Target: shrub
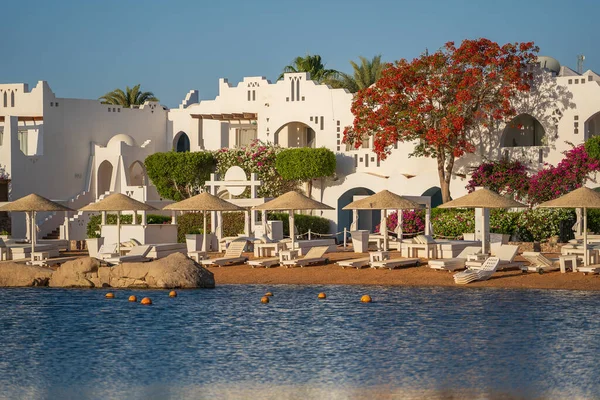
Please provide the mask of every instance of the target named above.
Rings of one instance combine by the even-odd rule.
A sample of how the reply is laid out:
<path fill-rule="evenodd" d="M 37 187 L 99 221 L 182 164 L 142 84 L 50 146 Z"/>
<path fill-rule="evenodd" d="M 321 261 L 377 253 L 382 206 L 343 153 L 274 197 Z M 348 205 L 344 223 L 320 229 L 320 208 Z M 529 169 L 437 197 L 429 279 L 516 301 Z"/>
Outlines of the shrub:
<path fill-rule="evenodd" d="M 594 136 L 590 138 L 585 142 L 585 150 L 590 158 L 594 160 L 600 160 L 600 136 Z"/>
<path fill-rule="evenodd" d="M 171 223 L 172 218 L 171 216 L 163 215 L 152 214 L 148 214 L 147 217 L 147 224 L 167 224 Z"/>
<path fill-rule="evenodd" d="M 433 231 L 436 237 L 453 238 L 461 237 L 463 233 L 471 232 L 475 232 L 475 225 L 474 210 L 432 209 L 432 219 Z M 437 210 L 434 213 L 433 210 Z"/>
<path fill-rule="evenodd" d="M 216 170 L 222 177 L 231 166 L 240 166 L 247 174 L 256 173 L 263 184 L 258 188 L 257 193 L 259 197 L 276 197 L 289 191 L 294 190 L 298 186 L 297 181 L 289 181 L 283 178 L 277 171 L 275 166 L 277 154 L 284 149 L 272 144 L 265 144 L 257 139 L 247 146 L 239 148 L 224 148 L 215 152 L 214 155 L 217 162 Z M 249 197 L 250 192 L 248 188 L 240 197 Z"/>
<path fill-rule="evenodd" d="M 424 231 L 425 225 L 425 210 L 402 210 L 402 220 L 403 224 L 402 228 L 403 234 L 412 234 Z M 395 231 L 397 227 L 398 223 L 398 214 L 394 211 L 388 215 L 387 220 L 387 227 L 389 231 Z M 380 224 L 375 227 L 375 232 L 379 232 Z"/>
<path fill-rule="evenodd" d="M 245 212 L 227 212 L 222 214 L 223 230 L 223 237 L 231 236 L 235 236 L 244 233 L 245 221 Z"/>
<path fill-rule="evenodd" d="M 570 231 L 571 226 L 575 223 L 575 211 L 572 209 L 566 209 L 539 208 L 532 209 L 519 213 L 517 224 L 517 233 L 520 239 L 524 241 L 540 241 L 545 240 L 553 236 L 560 236 L 563 243 L 567 238 L 565 233 Z"/>
<path fill-rule="evenodd" d="M 99 238 L 100 236 L 101 227 L 100 227 L 102 219 L 101 214 L 91 216 L 87 226 L 87 238 Z M 120 215 L 120 224 L 127 225 L 132 223 L 133 219 L 133 215 L 129 214 L 125 215 Z M 107 218 L 106 221 L 108 225 L 117 225 L 117 214 L 107 214 Z M 139 225 L 141 222 L 141 215 L 138 214 L 136 221 Z"/>
<path fill-rule="evenodd" d="M 294 222 L 297 229 L 297 234 L 301 234 L 306 233 L 310 229 L 312 233 L 325 234 L 329 233 L 329 220 L 318 216 L 313 216 L 301 214 L 294 214 Z M 279 220 L 283 222 L 283 231 L 284 235 L 289 236 L 289 213 L 268 213 L 267 216 L 269 220 Z"/>
<path fill-rule="evenodd" d="M 511 235 L 515 234 L 517 230 L 517 224 L 520 216 L 522 212 L 511 212 L 504 209 L 492 209 L 490 212 L 490 232 Z"/>
<path fill-rule="evenodd" d="M 200 211 L 199 213 L 185 213 L 177 217 L 178 227 L 178 243 L 185 243 L 185 234 L 203 234 L 203 215 Z M 222 214 L 223 230 L 223 237 L 235 236 L 244 232 L 244 212 L 227 212 Z M 211 213 L 207 211 L 207 228 L 210 232 L 211 217 Z"/>
<path fill-rule="evenodd" d="M 471 179 L 466 187 L 469 192 L 473 192 L 477 186 L 481 186 L 501 194 L 507 194 L 515 197 L 519 199 L 525 199 L 527 195 L 529 187 L 529 177 L 527 171 L 527 167 L 519 161 L 511 161 L 504 159 L 500 160 L 481 164 L 478 168 L 473 171 Z"/>
<path fill-rule="evenodd" d="M 152 182 L 156 187 L 159 194 L 164 198 L 179 201 L 197 194 L 206 181 L 210 178 L 210 173 L 214 171 L 216 162 L 215 158 L 212 152 L 173 152 L 157 153 L 151 155 L 146 158 L 145 163 L 147 173 Z"/>
<path fill-rule="evenodd" d="M 300 181 L 308 183 L 307 195 L 311 198 L 312 186 L 312 180 L 314 179 L 333 176 L 336 169 L 336 158 L 334 153 L 330 150 L 326 148 L 293 148 L 280 151 L 276 157 L 276 171 L 285 179 L 291 181 Z"/>
<path fill-rule="evenodd" d="M 588 209 L 587 212 L 587 227 L 589 232 L 600 233 L 600 209 Z"/>

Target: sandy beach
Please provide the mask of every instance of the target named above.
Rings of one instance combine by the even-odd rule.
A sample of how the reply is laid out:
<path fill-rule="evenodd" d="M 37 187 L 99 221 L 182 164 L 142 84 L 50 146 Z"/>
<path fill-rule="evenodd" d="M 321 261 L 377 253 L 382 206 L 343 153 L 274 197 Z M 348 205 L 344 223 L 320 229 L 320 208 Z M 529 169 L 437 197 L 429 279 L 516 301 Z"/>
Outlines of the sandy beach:
<path fill-rule="evenodd" d="M 470 287 L 516 288 L 529 289 L 600 290 L 600 276 L 569 272 L 563 274 L 558 271 L 541 274 L 533 273 L 524 274 L 520 270 L 500 271 L 494 274 L 488 281 L 471 283 L 467 285 L 456 285 L 453 280 L 452 273 L 434 270 L 428 267 L 425 258 L 421 260 L 424 265 L 417 267 L 409 267 L 392 270 L 384 270 L 365 268 L 359 270 L 352 268 L 343 269 L 334 263 L 337 261 L 361 256 L 352 252 L 327 253 L 331 261 L 328 265 L 318 265 L 299 268 L 287 268 L 279 266 L 268 268 L 252 268 L 247 265 L 239 265 L 223 267 L 210 267 L 210 271 L 214 273 L 216 284 L 291 284 L 314 285 L 320 284 L 369 285 L 426 286 L 446 286 L 459 288 Z M 392 252 L 391 258 L 399 257 L 398 252 Z M 250 253 L 245 253 L 249 258 L 253 258 Z M 515 261 L 523 261 L 518 256 Z"/>

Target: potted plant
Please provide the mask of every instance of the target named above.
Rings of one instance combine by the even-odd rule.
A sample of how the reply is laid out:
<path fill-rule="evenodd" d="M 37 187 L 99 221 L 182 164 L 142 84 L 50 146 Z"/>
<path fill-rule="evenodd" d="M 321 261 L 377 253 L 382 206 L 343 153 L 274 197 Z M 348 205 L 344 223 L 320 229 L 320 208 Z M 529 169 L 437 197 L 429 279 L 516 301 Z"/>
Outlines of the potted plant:
<path fill-rule="evenodd" d="M 93 234 L 88 234 L 88 238 L 86 240 L 86 245 L 90 257 L 97 257 L 99 249 L 103 245 L 104 241 L 104 237 L 100 237 L 100 233 L 91 233 Z"/>
<path fill-rule="evenodd" d="M 9 232 L 5 230 L 1 230 L 3 231 L 0 231 L 0 239 L 6 240 L 10 239 L 11 236 Z"/>

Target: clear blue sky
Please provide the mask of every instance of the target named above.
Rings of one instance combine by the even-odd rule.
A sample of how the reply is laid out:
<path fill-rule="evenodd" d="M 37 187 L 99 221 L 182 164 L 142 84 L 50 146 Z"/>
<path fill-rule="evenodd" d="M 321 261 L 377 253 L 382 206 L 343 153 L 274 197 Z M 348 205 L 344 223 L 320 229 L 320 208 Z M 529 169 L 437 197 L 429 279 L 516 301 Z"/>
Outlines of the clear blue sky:
<path fill-rule="evenodd" d="M 141 83 L 143 89 L 152 91 L 169 107 L 176 107 L 190 89 L 198 89 L 203 100 L 217 96 L 218 79 L 223 76 L 235 84 L 245 76 L 264 76 L 274 82 L 284 66 L 290 64 L 294 57 L 308 53 L 321 55 L 329 68 L 350 72 L 349 60 L 381 54 L 386 61 L 417 57 L 426 47 L 433 51 L 448 41 L 460 42 L 464 38 L 486 37 L 498 42 L 533 41 L 541 48 L 540 54 L 552 56 L 575 70 L 577 54 L 586 55 L 585 68 L 600 72 L 599 30 L 600 0 L 582 0 L 568 4 L 563 0 L 509 0 L 499 1 L 475 0 L 367 1 L 341 0 L 273 1 L 269 0 L 139 1 L 106 0 L 98 1 L 21 1 L 3 3 L 0 31 L 0 83 L 26 82 L 33 86 L 38 80 L 46 80 L 59 97 L 96 98 L 113 89 Z"/>

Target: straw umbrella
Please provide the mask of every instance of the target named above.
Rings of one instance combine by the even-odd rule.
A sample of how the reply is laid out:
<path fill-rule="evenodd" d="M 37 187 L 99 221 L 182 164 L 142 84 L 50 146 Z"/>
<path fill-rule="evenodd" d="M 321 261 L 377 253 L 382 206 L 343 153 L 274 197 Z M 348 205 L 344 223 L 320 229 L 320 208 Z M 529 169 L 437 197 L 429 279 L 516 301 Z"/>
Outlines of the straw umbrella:
<path fill-rule="evenodd" d="M 207 251 L 207 220 L 206 211 L 244 211 L 244 209 L 207 192 L 202 193 L 179 202 L 168 205 L 163 208 L 163 210 L 180 211 L 203 211 L 203 251 Z"/>
<path fill-rule="evenodd" d="M 439 208 L 482 208 L 486 209 L 495 208 L 526 208 L 527 206 L 514 200 L 505 197 L 485 188 L 481 188 L 471 193 L 446 203 L 439 206 Z M 484 232 L 482 240 L 482 252 L 487 253 L 485 237 L 487 237 L 488 232 Z"/>
<path fill-rule="evenodd" d="M 89 204 L 85 207 L 78 209 L 81 211 L 93 211 L 98 212 L 105 211 L 117 213 L 117 253 L 120 254 L 120 215 L 122 211 L 148 211 L 157 210 L 152 206 L 139 201 L 138 201 L 120 193 L 114 193 L 97 202 Z"/>
<path fill-rule="evenodd" d="M 311 199 L 304 195 L 294 191 L 290 191 L 266 203 L 253 207 L 256 210 L 269 210 L 274 211 L 279 210 L 288 211 L 289 213 L 290 237 L 291 235 L 292 245 L 291 249 L 294 249 L 295 242 L 294 211 L 299 210 L 333 210 L 333 208 L 321 202 Z M 266 220 L 262 222 L 266 224 Z"/>
<path fill-rule="evenodd" d="M 344 207 L 343 210 L 383 210 L 381 223 L 380 226 L 380 233 L 383 229 L 384 242 L 383 246 L 385 251 L 387 250 L 388 238 L 386 210 L 421 209 L 422 205 L 406 198 L 388 191 L 389 190 L 383 190 L 373 195 L 353 202 Z"/>
<path fill-rule="evenodd" d="M 600 208 L 600 193 L 586 187 L 581 187 L 562 196 L 556 199 L 539 204 L 538 207 L 551 208 L 583 208 L 583 225 L 584 247 L 584 265 L 589 265 L 587 234 L 587 208 Z"/>
<path fill-rule="evenodd" d="M 34 262 L 35 238 L 36 233 L 35 224 L 35 213 L 39 211 L 53 212 L 62 211 L 68 212 L 73 210 L 67 207 L 54 202 L 36 194 L 31 194 L 0 207 L 0 211 L 13 212 L 24 212 L 29 214 L 31 222 L 31 261 Z"/>

